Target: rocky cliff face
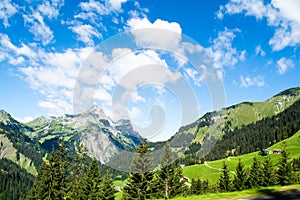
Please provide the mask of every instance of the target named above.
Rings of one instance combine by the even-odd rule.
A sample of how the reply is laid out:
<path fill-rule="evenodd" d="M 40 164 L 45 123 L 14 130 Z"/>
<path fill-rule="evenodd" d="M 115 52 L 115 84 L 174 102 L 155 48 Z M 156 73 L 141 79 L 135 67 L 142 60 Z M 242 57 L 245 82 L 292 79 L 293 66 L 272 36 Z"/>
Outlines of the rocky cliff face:
<path fill-rule="evenodd" d="M 103 163 L 108 162 L 112 156 L 126 149 L 131 149 L 136 147 L 139 143 L 142 137 L 134 130 L 129 121 L 125 120 L 121 120 L 117 122 L 114 122 L 106 116 L 104 112 L 99 107 L 95 106 L 84 113 L 76 115 L 65 115 L 61 117 L 52 117 L 48 118 L 42 117 L 36 119 L 31 122 L 26 124 L 28 127 L 32 128 L 32 131 L 25 133 L 34 140 L 38 140 L 41 145 L 48 150 L 52 148 L 52 146 L 56 147 L 60 141 L 64 141 L 69 148 L 76 150 L 79 145 L 83 144 L 87 149 L 90 156 L 98 159 Z"/>

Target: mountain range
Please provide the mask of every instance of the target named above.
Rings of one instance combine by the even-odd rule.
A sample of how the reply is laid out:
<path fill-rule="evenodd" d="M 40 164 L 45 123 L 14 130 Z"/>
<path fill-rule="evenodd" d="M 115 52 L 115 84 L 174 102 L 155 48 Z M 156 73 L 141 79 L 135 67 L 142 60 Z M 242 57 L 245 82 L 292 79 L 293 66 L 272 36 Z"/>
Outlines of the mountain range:
<path fill-rule="evenodd" d="M 109 163 L 116 160 L 119 164 L 130 166 L 126 157 L 121 153 L 133 151 L 136 146 L 140 143 L 142 136 L 134 130 L 129 120 L 121 120 L 114 122 L 108 118 L 99 107 L 95 106 L 87 111 L 77 115 L 66 115 L 58 117 L 40 117 L 28 123 L 21 123 L 14 119 L 10 114 L 3 110 L 0 111 L 0 159 L 5 158 L 12 161 L 32 174 L 35 175 L 42 161 L 52 148 L 58 148 L 59 143 L 64 142 L 70 152 L 74 154 L 77 150 L 79 145 L 83 144 L 87 148 L 89 156 L 97 158 L 102 163 Z M 247 125 L 254 124 L 267 118 L 271 118 L 283 112 L 300 100 L 300 87 L 296 87 L 284 91 L 263 102 L 246 102 L 231 106 L 218 111 L 207 113 L 192 124 L 182 127 L 168 140 L 174 152 L 179 157 L 185 157 L 190 154 L 201 149 L 201 155 L 197 154 L 198 157 L 206 156 L 220 141 L 224 139 L 224 134 L 228 132 L 241 129 Z M 155 155 L 159 155 L 164 142 L 150 143 L 149 144 Z M 234 149 L 227 149 L 226 150 L 231 151 Z"/>

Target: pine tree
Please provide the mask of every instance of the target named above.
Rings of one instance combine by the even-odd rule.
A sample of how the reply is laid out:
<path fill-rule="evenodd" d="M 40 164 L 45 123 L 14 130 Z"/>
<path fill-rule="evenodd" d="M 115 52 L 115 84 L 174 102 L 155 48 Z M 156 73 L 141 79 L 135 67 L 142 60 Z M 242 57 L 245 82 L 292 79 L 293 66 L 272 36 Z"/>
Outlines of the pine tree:
<path fill-rule="evenodd" d="M 115 196 L 115 190 L 113 181 L 112 176 L 107 170 L 106 172 L 103 178 L 102 177 L 102 182 L 100 188 L 100 189 L 102 192 L 102 194 L 101 199 L 106 200 L 114 200 Z"/>
<path fill-rule="evenodd" d="M 281 185 L 286 185 L 291 184 L 292 176 L 292 167 L 291 163 L 288 162 L 289 157 L 289 154 L 286 149 L 286 144 L 284 144 L 284 148 L 281 154 L 281 161 L 280 159 L 279 164 L 277 174 L 278 183 Z"/>
<path fill-rule="evenodd" d="M 49 170 L 49 168 L 48 164 L 44 161 L 41 166 L 39 170 L 38 174 L 34 182 L 34 184 L 28 194 L 27 199 L 32 200 L 45 199 L 49 199 L 51 198 L 46 198 L 49 196 L 48 191 L 48 185 L 44 183 L 49 180 L 47 179 Z"/>
<path fill-rule="evenodd" d="M 57 190 L 58 193 L 60 193 L 59 197 L 65 197 L 67 192 L 68 179 L 70 163 L 70 160 L 67 154 L 67 150 L 63 141 L 60 145 L 60 147 L 57 152 L 58 161 L 57 159 L 58 164 L 57 175 L 59 180 L 58 181 L 59 186 Z"/>
<path fill-rule="evenodd" d="M 224 161 L 222 170 L 222 174 L 220 175 L 219 182 L 219 190 L 222 192 L 226 192 L 231 190 L 231 182 L 230 173 L 229 175 L 230 171 L 229 172 L 228 167 L 225 161 Z"/>
<path fill-rule="evenodd" d="M 240 159 L 239 158 L 238 166 L 237 164 L 236 171 L 233 182 L 234 188 L 239 191 L 244 190 L 245 188 L 245 184 L 247 179 L 246 175 L 247 176 L 245 169 L 244 171 L 244 166 Z"/>
<path fill-rule="evenodd" d="M 95 157 L 92 162 L 91 162 L 87 171 L 84 177 L 83 178 L 82 183 L 83 199 L 100 199 L 100 198 L 102 195 L 100 189 L 101 180 L 99 168 L 98 163 L 98 162 Z"/>
<path fill-rule="evenodd" d="M 66 194 L 66 189 L 68 170 L 68 165 L 66 149 L 62 142 L 58 151 L 56 153 L 53 149 L 48 159 L 49 161 L 45 161 L 43 162 L 39 171 L 38 176 L 35 182 L 33 187 L 30 192 L 29 199 L 43 199 L 50 200 L 63 199 Z"/>
<path fill-rule="evenodd" d="M 83 177 L 84 177 L 89 165 L 88 162 L 87 150 L 81 145 L 78 150 L 72 162 L 71 170 L 69 179 L 69 183 L 67 187 L 68 189 L 67 199 L 76 199 L 83 200 L 84 198 L 83 190 L 82 185 L 82 181 Z"/>
<path fill-rule="evenodd" d="M 203 184 L 201 180 L 201 178 L 196 178 L 198 179 L 192 179 L 190 191 L 192 192 L 190 193 L 196 195 L 203 194 Z"/>
<path fill-rule="evenodd" d="M 273 175 L 276 174 L 274 167 L 270 158 L 271 157 L 267 157 L 264 162 L 263 164 L 262 171 L 262 186 L 268 187 L 266 186 L 272 186 L 276 184 L 276 177 Z"/>
<path fill-rule="evenodd" d="M 174 193 L 172 190 L 173 185 L 172 185 L 174 182 L 175 166 L 173 162 L 174 161 L 171 148 L 169 142 L 167 142 L 164 149 L 161 159 L 161 168 L 158 172 L 157 184 L 160 185 L 159 191 L 160 191 L 163 193 L 158 196 L 168 198 L 172 196 L 172 193 Z"/>
<path fill-rule="evenodd" d="M 171 183 L 171 188 L 170 186 L 171 193 L 171 197 L 175 197 L 175 196 L 183 194 L 184 192 L 188 190 L 186 187 L 186 185 L 181 182 L 181 180 L 183 177 L 182 167 L 181 167 L 179 163 L 177 164 L 174 163 L 174 174 Z"/>
<path fill-rule="evenodd" d="M 131 167 L 131 172 L 129 175 L 129 179 L 125 186 L 124 187 L 123 199 L 149 199 L 152 195 L 153 171 L 152 162 L 152 161 L 149 156 L 148 150 L 148 146 L 146 142 L 146 139 L 142 139 L 140 146 L 136 149 L 136 153 L 135 157 L 132 162 Z"/>
<path fill-rule="evenodd" d="M 258 187 L 262 185 L 262 179 L 261 177 L 262 173 L 262 169 L 261 164 L 255 156 L 252 165 L 250 169 L 249 175 L 247 180 L 247 184 L 246 184 L 248 188 L 253 188 Z"/>

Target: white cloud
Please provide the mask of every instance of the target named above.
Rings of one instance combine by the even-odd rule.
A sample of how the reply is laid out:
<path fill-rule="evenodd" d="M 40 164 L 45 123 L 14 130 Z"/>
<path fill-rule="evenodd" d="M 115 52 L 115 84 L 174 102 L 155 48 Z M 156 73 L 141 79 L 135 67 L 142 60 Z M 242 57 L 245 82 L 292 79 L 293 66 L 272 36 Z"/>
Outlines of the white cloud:
<path fill-rule="evenodd" d="M 141 19 L 139 18 L 132 18 L 127 21 L 128 27 L 132 33 L 135 37 L 135 41 L 138 46 L 143 47 L 158 47 L 163 48 L 169 50 L 177 51 L 179 47 L 179 44 L 181 40 L 181 36 L 182 30 L 179 24 L 175 22 L 170 22 L 158 19 L 152 23 L 146 18 Z M 148 30 L 152 28 L 154 30 Z"/>
<path fill-rule="evenodd" d="M 134 92 L 133 92 L 130 99 L 133 100 L 131 101 L 135 103 L 138 102 L 142 102 L 146 103 L 146 99 L 143 97 L 139 95 L 137 91 L 136 91 Z"/>
<path fill-rule="evenodd" d="M 98 1 L 92 0 L 87 1 L 89 2 L 81 2 L 79 5 L 81 12 L 73 17 L 76 19 L 80 19 L 88 21 L 93 24 L 97 25 L 101 24 L 102 18 L 102 16 L 108 15 L 114 12 L 116 13 L 124 11 L 121 9 L 123 3 L 127 2 L 129 0 L 106 0 L 102 3 Z"/>
<path fill-rule="evenodd" d="M 265 52 L 261 47 L 261 45 L 258 45 L 255 49 L 255 56 L 259 55 L 263 57 L 267 54 Z"/>
<path fill-rule="evenodd" d="M 90 53 L 92 52 L 92 48 L 81 48 L 79 49 L 68 49 L 62 52 L 58 52 L 54 53 L 50 52 L 46 52 L 40 49 L 36 50 L 38 54 L 36 59 L 32 59 L 27 62 L 28 66 L 21 67 L 20 70 L 22 76 L 32 89 L 36 91 L 46 98 L 46 100 L 40 102 L 39 106 L 44 108 L 48 110 L 49 114 L 56 115 L 60 115 L 64 113 L 72 113 L 73 109 L 72 105 L 74 85 L 77 77 L 78 72 L 82 64 Z"/>
<path fill-rule="evenodd" d="M 75 18 L 81 18 L 86 20 L 91 19 L 89 20 L 95 21 L 95 19 L 97 16 L 98 15 L 105 15 L 109 13 L 109 12 L 105 6 L 105 5 L 93 0 L 89 0 L 88 2 L 81 2 L 79 5 L 80 9 L 81 7 L 82 12 L 75 16 Z"/>
<path fill-rule="evenodd" d="M 268 4 L 264 4 L 264 0 L 230 0 L 230 2 L 224 6 L 221 6 L 218 15 L 221 20 L 224 14 L 239 14 L 243 13 L 247 16 L 253 16 L 260 20 L 266 18 L 269 26 L 275 27 L 275 31 L 274 36 L 270 39 L 269 44 L 275 52 L 283 49 L 288 46 L 297 46 L 300 42 L 300 16 L 299 12 L 300 8 L 300 1 L 296 0 L 273 0 Z"/>
<path fill-rule="evenodd" d="M 13 3 L 11 3 L 11 0 L 2 0 L 2 2 L 0 4 L 0 19 L 4 20 L 3 21 L 3 23 L 4 27 L 8 27 L 9 25 L 9 21 L 8 23 L 9 18 L 13 16 L 17 11 L 17 6 Z"/>
<path fill-rule="evenodd" d="M 45 24 L 43 16 L 38 12 L 33 12 L 32 14 L 28 15 L 23 15 L 25 26 L 28 27 L 30 32 L 34 35 L 34 39 L 37 41 L 41 42 L 44 46 L 48 44 L 52 41 L 53 41 L 54 37 L 52 30 Z"/>
<path fill-rule="evenodd" d="M 70 27 L 68 28 L 70 29 L 75 33 L 78 35 L 78 40 L 81 41 L 90 46 L 93 46 L 94 44 L 94 42 L 93 37 L 100 38 L 103 36 L 94 28 L 90 25 L 85 24 L 83 25 L 78 25 Z"/>
<path fill-rule="evenodd" d="M 99 89 L 97 90 L 96 91 L 95 96 L 95 100 L 101 101 L 101 102 L 106 104 L 106 105 L 111 103 L 112 99 L 111 95 L 105 90 L 103 89 Z"/>
<path fill-rule="evenodd" d="M 29 58 L 33 58 L 36 57 L 36 53 L 28 46 L 23 43 L 21 43 L 21 47 L 18 47 L 13 44 L 12 43 L 10 39 L 7 34 L 1 34 L 0 32 L 0 44 L 4 47 L 3 51 L 8 51 L 12 50 L 15 54 L 20 56 L 21 55 L 25 56 Z"/>
<path fill-rule="evenodd" d="M 201 74 L 196 70 L 192 68 L 184 68 L 185 72 L 189 78 L 193 81 L 195 85 L 200 86 L 201 82 L 205 79 L 207 74 L 206 73 L 206 67 L 203 65 L 200 66 L 200 67 L 202 70 L 202 74 Z"/>
<path fill-rule="evenodd" d="M 9 61 L 10 64 L 14 65 L 18 65 L 24 62 L 25 61 L 24 57 L 20 56 L 22 57 L 12 58 L 10 58 Z"/>
<path fill-rule="evenodd" d="M 292 69 L 294 66 L 294 64 L 292 60 L 290 59 L 288 59 L 284 57 L 282 58 L 281 59 L 277 61 L 278 71 L 278 73 L 282 75 L 285 74 L 288 69 Z"/>
<path fill-rule="evenodd" d="M 263 87 L 265 84 L 264 78 L 261 76 L 253 77 L 245 76 L 247 77 L 240 76 L 241 86 L 242 87 L 247 87 L 245 88 L 252 86 Z"/>
<path fill-rule="evenodd" d="M 37 8 L 39 11 L 43 16 L 47 16 L 50 19 L 55 19 L 57 18 L 59 14 L 59 10 L 64 3 L 64 0 L 53 0 L 51 1 L 46 1 L 38 6 L 38 8 Z"/>
<path fill-rule="evenodd" d="M 21 47 L 18 47 L 11 43 L 10 38 L 9 39 L 8 35 L 0 33 L 0 51 L 2 52 L 0 57 L 0 61 L 7 59 L 10 64 L 15 65 L 20 65 L 20 64 L 25 62 L 27 60 L 25 59 L 30 59 L 34 60 L 36 56 L 36 53 L 28 46 L 23 43 L 21 43 Z"/>
<path fill-rule="evenodd" d="M 16 120 L 20 122 L 25 123 L 33 121 L 35 119 L 31 116 L 25 116 L 24 118 L 20 118 L 16 117 Z"/>
<path fill-rule="evenodd" d="M 142 114 L 142 110 L 136 107 L 132 107 L 129 111 L 129 115 L 131 119 L 133 119 L 137 118 Z"/>
<path fill-rule="evenodd" d="M 109 68 L 105 69 L 105 74 L 100 78 L 99 83 L 106 91 L 118 99 L 113 99 L 114 104 L 113 107 L 113 114 L 112 118 L 115 120 L 128 118 L 128 111 L 128 101 L 137 102 L 146 102 L 146 99 L 137 93 L 138 88 L 146 84 L 156 84 L 163 85 L 170 82 L 174 82 L 180 78 L 179 74 L 170 70 L 166 62 L 160 58 L 160 55 L 156 52 L 152 50 L 146 50 L 138 52 L 132 52 L 128 49 L 115 49 L 112 53 L 114 58 L 114 62 L 109 65 Z M 124 90 L 115 90 L 116 86 L 121 88 Z M 101 104 L 105 102 L 102 100 Z M 118 55 L 122 55 L 121 57 Z"/>
<path fill-rule="evenodd" d="M 226 30 L 218 32 L 218 37 L 212 40 L 212 46 L 208 47 L 206 50 L 208 54 L 211 58 L 213 63 L 213 67 L 217 70 L 217 74 L 220 79 L 222 79 L 223 75 L 223 70 L 225 66 L 234 66 L 237 62 L 245 60 L 245 57 L 246 51 L 239 51 L 235 48 L 232 45 L 232 43 L 235 38 L 236 37 L 235 32 L 240 32 L 240 30 L 238 29 L 230 30 L 226 28 L 224 29 Z"/>
<path fill-rule="evenodd" d="M 128 1 L 129 0 L 108 0 L 109 5 L 111 6 L 113 10 L 117 10 L 117 11 L 121 10 L 121 6 L 123 2 L 124 3 Z"/>

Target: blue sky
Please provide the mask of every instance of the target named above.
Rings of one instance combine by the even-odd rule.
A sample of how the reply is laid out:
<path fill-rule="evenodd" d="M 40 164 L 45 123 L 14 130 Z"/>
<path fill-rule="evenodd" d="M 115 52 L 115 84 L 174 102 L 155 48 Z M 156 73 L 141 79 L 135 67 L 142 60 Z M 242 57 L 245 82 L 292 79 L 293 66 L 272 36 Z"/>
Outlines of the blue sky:
<path fill-rule="evenodd" d="M 21 121 L 29 121 L 39 116 L 61 115 L 74 112 L 74 89 L 79 77 L 87 62 L 92 60 L 89 56 L 100 44 L 100 50 L 109 43 L 111 50 L 110 55 L 98 54 L 96 65 L 106 66 L 101 76 L 86 76 L 88 80 L 95 79 L 98 87 L 82 89 L 81 100 L 92 99 L 93 103 L 102 107 L 106 114 L 115 120 L 122 118 L 129 118 L 137 129 L 155 132 L 149 138 L 159 140 L 168 138 L 182 125 L 191 122 L 206 112 L 214 109 L 213 99 L 220 98 L 226 100 L 222 105 L 227 106 L 245 101 L 263 101 L 283 90 L 300 85 L 300 49 L 300 2 L 296 0 L 240 0 L 202 1 L 188 0 L 184 1 L 164 0 L 104 0 L 100 1 L 92 0 L 81 1 L 61 0 L 42 1 L 38 0 L 3 0 L 0 6 L 0 108 L 4 109 Z M 209 59 L 211 64 L 198 68 L 192 65 L 186 49 L 182 48 L 183 40 L 186 36 L 192 38 L 194 51 L 203 52 Z M 206 79 L 210 78 L 206 72 L 208 68 L 212 69 L 224 89 L 225 96 L 217 97 L 212 94 L 209 88 L 215 88 Z M 127 49 L 119 45 L 118 41 L 110 38 L 116 35 L 128 39 L 122 32 L 129 31 L 132 35 L 132 41 L 139 48 Z M 184 79 L 196 100 L 193 105 L 190 96 L 175 89 L 184 87 Z M 165 47 L 173 52 L 147 48 L 147 43 Z M 162 32 L 151 33 L 144 28 L 165 29 L 169 34 Z M 152 123 L 159 123 L 154 127 L 161 127 L 160 131 L 146 129 Z M 114 94 L 119 86 L 122 96 Z M 148 72 L 145 65 L 153 65 Z M 190 117 L 186 117 L 185 112 L 191 112 Z M 180 48 L 172 49 L 178 43 Z M 144 32 L 134 32 L 134 30 L 144 30 Z M 193 110 L 186 111 L 189 105 Z M 163 68 L 157 70 L 158 65 Z"/>

